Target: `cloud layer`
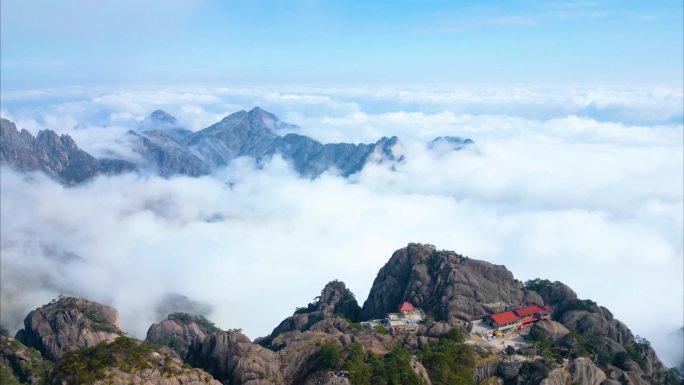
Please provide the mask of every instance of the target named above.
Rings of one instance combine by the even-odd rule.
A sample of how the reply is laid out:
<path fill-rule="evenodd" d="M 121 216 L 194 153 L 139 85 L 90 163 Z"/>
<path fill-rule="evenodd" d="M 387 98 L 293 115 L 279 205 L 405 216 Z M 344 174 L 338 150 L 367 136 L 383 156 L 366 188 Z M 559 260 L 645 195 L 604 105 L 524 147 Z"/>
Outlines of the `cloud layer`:
<path fill-rule="evenodd" d="M 393 170 L 384 165 L 371 165 L 347 180 L 328 173 L 315 180 L 300 179 L 279 157 L 258 170 L 249 159 L 241 159 L 213 175 L 199 178 L 125 175 L 99 179 L 75 188 L 65 188 L 39 174 L 24 175 L 2 168 L 2 323 L 16 329 L 23 314 L 60 293 L 84 296 L 114 305 L 121 311 L 124 329 L 139 337 L 155 319 L 154 305 L 171 291 L 213 306 L 210 316 L 221 328 L 242 328 L 252 337 L 266 334 L 284 317 L 313 298 L 328 280 L 343 279 L 362 302 L 377 271 L 395 250 L 410 242 L 424 242 L 506 266 L 521 280 L 540 277 L 566 282 L 582 297 L 594 299 L 665 352 L 666 333 L 682 326 L 683 212 L 681 90 L 560 89 L 479 90 L 257 89 L 195 89 L 175 91 L 137 90 L 116 92 L 98 90 L 36 91 L 10 94 L 2 114 L 33 131 L 47 126 L 72 135 L 87 150 L 100 154 L 127 154 L 123 133 L 153 109 L 163 107 L 197 131 L 236 109 L 260 105 L 301 126 L 301 132 L 323 141 L 372 141 L 383 135 L 399 135 L 403 142 L 395 149 L 408 159 Z M 426 149 L 425 141 L 441 134 L 471 137 L 477 145 L 469 151 L 435 152 Z M 642 302 L 658 310 L 658 321 L 640 311 Z"/>

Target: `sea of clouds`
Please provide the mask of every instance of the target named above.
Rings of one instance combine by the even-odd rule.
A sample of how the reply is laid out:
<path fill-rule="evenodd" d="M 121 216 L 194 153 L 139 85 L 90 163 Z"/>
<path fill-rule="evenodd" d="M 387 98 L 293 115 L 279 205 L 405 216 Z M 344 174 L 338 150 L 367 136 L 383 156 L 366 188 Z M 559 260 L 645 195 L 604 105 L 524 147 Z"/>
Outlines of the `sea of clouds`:
<path fill-rule="evenodd" d="M 278 156 L 261 168 L 248 159 L 240 159 L 212 175 L 196 178 L 129 174 L 100 178 L 76 187 L 65 187 L 40 174 L 20 174 L 3 166 L 1 182 L 1 323 L 16 332 L 25 313 L 61 294 L 81 296 L 115 306 L 120 311 L 125 331 L 142 338 L 150 324 L 160 320 L 154 308 L 167 293 L 179 293 L 204 304 L 210 318 L 223 328 L 242 328 L 252 338 L 266 334 L 298 306 L 304 306 L 332 279 L 344 280 L 362 304 L 376 274 L 394 251 L 410 242 L 421 242 L 506 266 L 521 280 L 539 277 L 563 281 L 585 297 L 607 307 L 637 334 L 649 338 L 669 366 L 681 360 L 681 347 L 668 335 L 683 324 L 683 252 L 684 172 L 682 90 L 675 88 L 612 88 L 608 87 L 447 89 L 408 88 L 229 88 L 190 87 L 173 89 L 143 88 L 122 90 L 87 88 L 4 90 L 1 115 L 34 133 L 45 128 L 71 135 L 83 149 L 97 155 L 136 159 L 124 135 L 155 108 L 167 110 L 193 131 L 199 130 L 238 110 L 259 106 L 300 127 L 297 132 L 325 142 L 372 142 L 383 136 L 398 135 L 401 143 L 393 150 L 407 159 L 395 166 L 371 164 L 346 180 L 331 171 L 312 181 L 299 176 Z M 425 143 L 442 134 L 474 139 L 475 146 L 460 152 L 428 150 Z"/>

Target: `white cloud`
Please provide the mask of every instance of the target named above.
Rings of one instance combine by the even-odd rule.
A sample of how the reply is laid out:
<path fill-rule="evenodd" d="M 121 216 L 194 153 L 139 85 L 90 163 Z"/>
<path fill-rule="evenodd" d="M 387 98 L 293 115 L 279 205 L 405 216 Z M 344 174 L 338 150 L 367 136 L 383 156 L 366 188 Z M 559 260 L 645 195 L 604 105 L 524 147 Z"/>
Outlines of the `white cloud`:
<path fill-rule="evenodd" d="M 584 296 L 605 305 L 637 333 L 649 337 L 660 348 L 662 333 L 681 326 L 682 313 L 683 152 L 682 123 L 611 121 L 575 114 L 577 105 L 600 105 L 596 95 L 568 104 L 574 93 L 551 96 L 529 89 L 460 95 L 482 104 L 507 102 L 509 111 L 546 96 L 554 113 L 536 116 L 536 107 L 517 114 L 470 113 L 421 100 L 425 108 L 411 109 L 406 98 L 416 98 L 415 93 L 387 90 L 247 89 L 117 92 L 27 109 L 4 107 L 3 114 L 33 126 L 52 125 L 72 134 L 86 150 L 105 153 L 122 133 L 152 108 L 166 108 L 197 129 L 236 109 L 257 105 L 296 118 L 303 132 L 325 141 L 373 141 L 383 135 L 399 135 L 406 160 L 393 171 L 382 165 L 371 165 L 348 180 L 327 174 L 313 181 L 297 177 L 285 162 L 277 158 L 258 171 L 250 160 L 239 160 L 211 177 L 167 179 L 129 175 L 100 179 L 68 190 L 39 175 L 26 177 L 2 168 L 2 322 L 16 329 L 19 316 L 64 291 L 113 304 L 121 310 L 124 328 L 141 337 L 153 319 L 153 303 L 166 292 L 178 292 L 215 305 L 211 318 L 224 328 L 242 327 L 252 338 L 267 333 L 284 317 L 313 298 L 328 280 L 342 278 L 363 301 L 377 272 L 394 250 L 412 241 L 427 242 L 477 258 L 507 265 L 519 279 L 542 277 L 564 281 Z M 635 109 L 682 97 L 681 93 L 660 91 L 634 93 L 603 98 L 610 107 L 620 103 Z M 424 141 L 446 134 L 470 137 L 477 143 L 471 150 L 451 153 L 428 152 Z M 633 304 L 648 303 L 660 310 L 656 321 Z M 607 95 L 620 95 L 624 91 L 606 90 Z M 75 121 L 88 128 L 73 130 Z"/>

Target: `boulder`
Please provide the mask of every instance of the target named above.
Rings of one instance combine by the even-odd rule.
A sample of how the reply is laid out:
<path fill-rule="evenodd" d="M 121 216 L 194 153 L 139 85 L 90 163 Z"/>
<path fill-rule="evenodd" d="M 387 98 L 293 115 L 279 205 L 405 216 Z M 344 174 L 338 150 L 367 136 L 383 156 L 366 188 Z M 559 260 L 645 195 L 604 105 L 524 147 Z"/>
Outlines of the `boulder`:
<path fill-rule="evenodd" d="M 552 342 L 556 342 L 569 333 L 569 331 L 563 324 L 550 320 L 541 320 L 533 325 L 530 330 L 530 334 L 540 333 L 544 335 L 549 338 Z"/>
<path fill-rule="evenodd" d="M 202 316 L 183 313 L 173 313 L 168 316 L 168 319 L 153 325 L 148 329 L 147 336 L 145 341 L 150 343 L 169 347 L 178 353 L 181 357 L 186 354 L 189 346 L 197 339 L 202 340 L 206 335 L 219 330 L 212 323 Z"/>
<path fill-rule="evenodd" d="M 553 282 L 545 279 L 535 279 L 525 282 L 525 286 L 527 290 L 532 290 L 541 297 L 545 304 L 555 307 L 555 305 L 568 301 L 576 300 L 578 295 L 568 286 L 558 281 Z"/>
<path fill-rule="evenodd" d="M 30 312 L 24 320 L 25 329 L 17 334 L 25 345 L 38 349 L 46 359 L 55 361 L 61 357 L 65 352 L 83 347 L 94 346 L 103 341 L 111 341 L 123 334 L 121 330 L 118 311 L 111 307 L 94 302 L 70 297 L 60 297 L 59 299 Z"/>
<path fill-rule="evenodd" d="M 425 326 L 419 330 L 419 334 L 424 335 L 428 337 L 435 338 L 439 338 L 444 336 L 453 328 L 449 324 L 442 322 L 427 322 Z"/>
<path fill-rule="evenodd" d="M 278 354 L 252 342 L 240 332 L 234 331 L 223 331 L 208 335 L 202 340 L 193 342 L 190 347 L 186 356 L 186 361 L 193 366 L 203 369 L 220 381 L 227 381 L 231 384 L 242 385 L 280 385 L 284 383 L 280 368 L 280 364 Z"/>
<path fill-rule="evenodd" d="M 600 369 L 587 357 L 579 357 L 571 362 L 569 369 L 572 381 L 576 381 L 581 385 L 599 385 L 608 378 L 607 377 L 604 372 Z"/>
<path fill-rule="evenodd" d="M 540 385 L 570 385 L 570 381 L 571 377 L 569 372 L 564 368 L 556 368 L 549 372 L 549 374 L 546 378 L 541 381 Z"/>
<path fill-rule="evenodd" d="M 525 361 L 521 367 L 518 373 L 517 379 L 517 383 L 523 385 L 539 385 L 541 381 L 548 377 L 549 373 L 549 369 L 542 360 L 535 360 L 533 361 Z"/>
<path fill-rule="evenodd" d="M 532 290 L 530 290 L 525 292 L 523 299 L 523 303 L 528 304 L 526 305 L 535 304 L 540 306 L 544 306 L 544 300 L 539 294 Z"/>

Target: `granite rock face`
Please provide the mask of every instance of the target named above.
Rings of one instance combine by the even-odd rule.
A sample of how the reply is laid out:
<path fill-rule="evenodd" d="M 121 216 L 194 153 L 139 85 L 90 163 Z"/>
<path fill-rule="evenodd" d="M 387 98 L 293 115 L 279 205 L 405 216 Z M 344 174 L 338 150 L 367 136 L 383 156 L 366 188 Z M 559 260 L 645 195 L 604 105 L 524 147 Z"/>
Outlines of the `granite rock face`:
<path fill-rule="evenodd" d="M 120 159 L 105 159 L 99 160 L 79 148 L 71 137 L 67 135 L 57 135 L 54 131 L 48 130 L 40 131 L 35 137 L 26 130 L 19 131 L 13 122 L 0 118 L 0 163 L 8 165 L 20 171 L 41 171 L 67 184 L 74 184 L 84 182 L 100 174 L 110 175 L 134 170 L 135 166 L 131 163 Z"/>
<path fill-rule="evenodd" d="M 398 304 L 406 300 L 440 320 L 446 321 L 452 324 L 460 320 L 469 320 L 501 310 L 508 304 L 522 304 L 524 294 L 521 283 L 514 279 L 512 273 L 504 267 L 468 258 L 449 251 L 437 251 L 433 246 L 418 244 L 409 244 L 408 246 L 395 252 L 378 274 L 374 282 L 368 298 L 364 304 L 361 315 L 361 319 L 383 318 L 387 313 L 395 311 Z"/>
<path fill-rule="evenodd" d="M 548 338 L 553 342 L 557 342 L 562 338 L 570 332 L 563 324 L 550 320 L 543 320 L 536 323 L 531 327 L 530 332 L 533 335 L 537 333 L 540 333 Z"/>
<path fill-rule="evenodd" d="M 577 382 L 581 385 L 600 385 L 607 377 L 604 372 L 600 369 L 587 357 L 581 357 L 572 361 L 570 365 L 570 372 L 572 380 Z"/>
<path fill-rule="evenodd" d="M 27 347 L 15 340 L 5 335 L 0 335 L 0 383 L 11 383 L 10 378 L 18 383 L 34 385 L 40 384 L 47 376 L 52 367 L 52 363 L 44 359 L 38 351 L 32 348 Z"/>
<path fill-rule="evenodd" d="M 235 330 L 234 332 L 220 332 L 208 335 L 201 341 L 196 341 L 191 345 L 185 360 L 192 365 L 203 369 L 221 381 L 227 381 L 231 384 L 254 385 L 279 385 L 284 383 L 280 368 L 280 363 L 278 354 L 259 345 L 254 344 L 245 336 Z"/>
<path fill-rule="evenodd" d="M 70 297 L 61 297 L 60 299 L 30 312 L 24 320 L 24 329 L 17 334 L 17 339 L 25 345 L 38 349 L 45 358 L 54 361 L 60 358 L 65 352 L 84 347 L 94 346 L 101 342 L 114 340 L 122 334 L 118 311 L 111 307 L 94 302 Z"/>
<path fill-rule="evenodd" d="M 155 324 L 151 325 L 147 333 L 146 342 L 159 345 L 167 346 L 174 350 L 182 357 L 187 353 L 189 347 L 194 341 L 204 339 L 208 334 L 219 331 L 212 323 L 202 316 L 198 315 L 192 315 L 185 313 L 171 313 L 167 319 Z"/>

